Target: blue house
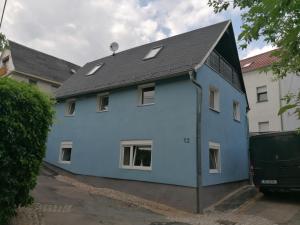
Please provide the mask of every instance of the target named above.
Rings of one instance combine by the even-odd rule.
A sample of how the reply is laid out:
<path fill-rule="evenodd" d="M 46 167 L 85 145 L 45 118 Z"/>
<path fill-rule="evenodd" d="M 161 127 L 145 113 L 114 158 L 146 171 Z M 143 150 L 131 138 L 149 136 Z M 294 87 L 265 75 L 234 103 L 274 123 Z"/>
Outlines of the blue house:
<path fill-rule="evenodd" d="M 57 91 L 56 120 L 49 135 L 46 157 L 46 162 L 76 174 L 87 175 L 85 179 L 93 179 L 98 186 L 108 187 L 127 192 L 189 211 L 200 212 L 248 180 L 248 129 L 246 113 L 248 108 L 247 99 L 231 22 L 226 21 L 220 23 L 158 41 L 124 51 L 87 63 L 65 82 Z"/>

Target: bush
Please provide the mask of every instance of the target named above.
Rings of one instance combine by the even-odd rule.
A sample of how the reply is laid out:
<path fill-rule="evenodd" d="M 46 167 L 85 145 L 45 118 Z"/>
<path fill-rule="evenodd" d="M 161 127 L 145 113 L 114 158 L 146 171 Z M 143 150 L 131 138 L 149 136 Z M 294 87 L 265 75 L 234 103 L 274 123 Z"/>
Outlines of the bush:
<path fill-rule="evenodd" d="M 4 78 L 0 80 L 0 224 L 6 225 L 15 214 L 18 207 L 22 206 L 26 206 L 32 203 L 33 199 L 30 195 L 30 191 L 35 187 L 38 173 L 45 153 L 48 130 L 52 124 L 53 115 L 52 104 L 50 98 L 31 85 L 15 81 L 9 78 Z"/>

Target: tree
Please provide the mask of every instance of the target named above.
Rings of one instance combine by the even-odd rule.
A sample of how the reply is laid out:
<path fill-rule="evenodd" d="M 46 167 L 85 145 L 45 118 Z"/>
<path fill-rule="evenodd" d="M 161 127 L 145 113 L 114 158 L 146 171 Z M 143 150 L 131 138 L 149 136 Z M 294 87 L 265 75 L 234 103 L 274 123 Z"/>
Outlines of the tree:
<path fill-rule="evenodd" d="M 45 154 L 47 135 L 52 122 L 53 114 L 52 104 L 50 98 L 39 91 L 36 87 L 22 82 L 18 82 L 8 78 L 2 78 L 0 81 L 0 169 L 0 225 L 7 225 L 11 217 L 15 215 L 16 209 L 20 206 L 26 206 L 32 203 L 33 199 L 30 195 L 30 191 L 35 187 L 39 169 Z"/>
<path fill-rule="evenodd" d="M 244 49 L 252 42 L 261 38 L 267 43 L 269 43 L 278 48 L 278 50 L 273 52 L 274 56 L 278 56 L 279 60 L 266 69 L 271 70 L 277 79 L 282 79 L 290 73 L 300 76 L 300 0 L 218 0 L 209 0 L 208 5 L 214 8 L 214 12 L 217 13 L 227 10 L 230 5 L 234 8 L 239 7 L 242 11 L 242 18 L 243 24 L 241 27 L 242 31 L 238 38 L 241 48 Z M 284 97 L 286 104 L 279 110 L 278 114 L 281 114 L 292 108 L 300 120 L 300 92 L 298 93 L 292 93 Z"/>

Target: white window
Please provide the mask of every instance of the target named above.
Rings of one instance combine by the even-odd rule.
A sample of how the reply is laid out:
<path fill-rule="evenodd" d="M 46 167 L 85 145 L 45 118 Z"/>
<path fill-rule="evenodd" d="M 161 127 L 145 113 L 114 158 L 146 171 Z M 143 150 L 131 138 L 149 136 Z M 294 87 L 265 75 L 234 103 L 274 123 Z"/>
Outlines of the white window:
<path fill-rule="evenodd" d="M 267 92 L 267 86 L 260 86 L 262 87 L 257 87 L 257 102 L 263 102 L 268 101 Z"/>
<path fill-rule="evenodd" d="M 239 102 L 235 101 L 233 101 L 233 116 L 234 120 L 240 121 L 240 106 Z"/>
<path fill-rule="evenodd" d="M 155 96 L 155 85 L 153 84 L 149 84 L 145 85 L 139 86 L 139 91 L 140 105 L 147 105 L 154 104 Z"/>
<path fill-rule="evenodd" d="M 102 93 L 104 94 L 99 94 L 97 97 L 97 111 L 99 112 L 108 111 L 109 101 L 109 93 Z"/>
<path fill-rule="evenodd" d="M 89 76 L 92 75 L 101 68 L 101 67 L 105 64 L 101 63 L 96 65 L 85 75 Z"/>
<path fill-rule="evenodd" d="M 136 141 L 122 141 L 121 144 L 120 165 L 122 168 L 131 169 L 151 170 L 152 160 L 152 141 L 150 140 L 140 140 Z"/>
<path fill-rule="evenodd" d="M 269 130 L 269 121 L 265 121 L 263 122 L 259 122 L 258 124 L 258 128 L 259 132 L 268 132 Z"/>
<path fill-rule="evenodd" d="M 219 91 L 218 89 L 214 87 L 210 87 L 209 92 L 209 105 L 210 109 L 217 111 L 221 110 L 219 108 Z"/>
<path fill-rule="evenodd" d="M 220 173 L 221 169 L 220 162 L 220 144 L 211 142 L 209 142 L 209 173 Z"/>
<path fill-rule="evenodd" d="M 164 46 L 159 46 L 152 48 L 143 59 L 143 60 L 150 59 L 156 57 L 163 47 Z"/>
<path fill-rule="evenodd" d="M 72 142 L 62 142 L 61 144 L 59 160 L 60 163 L 71 163 L 71 159 L 72 147 Z"/>
<path fill-rule="evenodd" d="M 76 102 L 75 99 L 70 99 L 72 100 L 67 100 L 66 103 L 65 115 L 67 116 L 71 116 L 75 115 Z"/>

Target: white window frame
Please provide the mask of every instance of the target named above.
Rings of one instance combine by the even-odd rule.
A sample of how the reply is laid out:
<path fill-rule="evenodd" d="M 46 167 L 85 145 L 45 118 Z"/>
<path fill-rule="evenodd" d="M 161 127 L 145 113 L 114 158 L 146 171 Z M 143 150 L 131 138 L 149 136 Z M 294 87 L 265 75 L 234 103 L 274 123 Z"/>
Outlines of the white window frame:
<path fill-rule="evenodd" d="M 269 132 L 270 130 L 270 122 L 268 121 L 261 121 L 259 122 L 258 123 L 258 132 Z M 264 131 L 261 131 L 260 126 L 262 124 L 268 124 L 268 130 Z"/>
<path fill-rule="evenodd" d="M 76 111 L 76 99 L 68 99 L 65 104 L 65 116 L 74 116 Z M 71 102 L 72 104 L 74 101 L 75 105 L 74 111 L 71 115 L 70 112 Z"/>
<path fill-rule="evenodd" d="M 62 156 L 63 152 L 63 148 L 71 148 L 71 157 L 69 158 L 72 158 L 72 152 L 73 150 L 72 145 L 73 145 L 72 141 L 65 141 L 61 142 L 61 143 L 59 155 L 59 163 L 66 164 L 71 164 L 71 160 L 69 161 L 64 161 Z"/>
<path fill-rule="evenodd" d="M 259 103 L 263 102 L 267 102 L 268 100 L 268 90 L 267 85 L 261 85 L 263 86 L 256 87 L 256 94 L 257 102 Z M 265 92 L 266 96 L 266 100 L 259 100 L 259 96 L 260 94 L 264 94 Z M 259 89 L 264 88 L 265 86 L 265 91 L 259 91 Z"/>
<path fill-rule="evenodd" d="M 240 121 L 241 117 L 240 103 L 238 101 L 234 100 L 233 103 L 233 119 L 236 121 Z"/>
<path fill-rule="evenodd" d="M 109 93 L 110 92 L 104 92 L 106 93 L 101 93 L 97 95 L 97 112 L 107 112 L 109 109 L 108 110 L 109 106 L 109 102 L 107 108 L 108 109 L 102 110 L 101 111 L 102 100 L 103 102 L 103 97 L 108 96 L 108 100 L 110 98 Z"/>
<path fill-rule="evenodd" d="M 141 106 L 154 105 L 155 103 L 156 88 L 155 83 L 148 83 L 150 84 L 146 84 L 138 86 L 138 106 Z M 145 104 L 143 104 L 143 89 L 148 88 L 150 87 L 154 87 L 154 102 Z"/>
<path fill-rule="evenodd" d="M 220 93 L 219 89 L 213 86 L 210 86 L 209 89 L 209 97 L 208 95 L 209 99 L 208 97 L 209 108 L 214 111 L 220 112 Z M 210 98 L 211 92 L 214 92 L 214 105 L 213 108 L 210 104 Z"/>
<path fill-rule="evenodd" d="M 121 141 L 120 148 L 120 156 L 119 167 L 123 169 L 127 169 L 142 170 L 148 170 L 148 171 L 152 170 L 152 162 L 153 156 L 152 158 L 153 150 L 153 141 L 151 140 L 127 140 L 125 141 Z M 140 145 L 150 145 L 151 147 L 150 152 L 151 150 L 151 162 L 149 167 L 143 166 L 134 166 L 133 155 L 133 146 L 138 146 Z M 124 154 L 124 147 L 130 147 L 130 165 L 125 165 L 123 164 Z"/>
<path fill-rule="evenodd" d="M 215 174 L 216 173 L 221 173 L 221 155 L 220 144 L 218 143 L 213 142 L 209 142 L 208 155 L 208 161 L 209 173 Z M 209 160 L 210 154 L 210 149 L 214 149 L 218 151 L 217 167 L 219 168 L 216 169 L 210 169 L 210 164 Z"/>

